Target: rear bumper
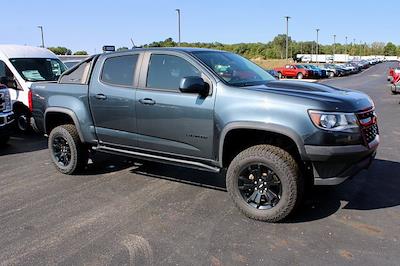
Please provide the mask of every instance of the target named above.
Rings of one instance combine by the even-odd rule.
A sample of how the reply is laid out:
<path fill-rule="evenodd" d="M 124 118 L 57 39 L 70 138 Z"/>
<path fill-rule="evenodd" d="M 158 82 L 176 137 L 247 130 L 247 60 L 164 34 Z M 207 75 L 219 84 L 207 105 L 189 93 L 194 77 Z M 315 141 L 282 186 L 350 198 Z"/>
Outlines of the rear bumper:
<path fill-rule="evenodd" d="M 316 185 L 336 185 L 355 175 L 362 170 L 368 168 L 375 157 L 377 148 L 379 144 L 379 134 L 369 145 L 368 147 L 361 145 L 337 146 L 316 146 L 306 145 L 305 147 L 307 155 L 311 162 L 313 167 L 314 183 Z"/>

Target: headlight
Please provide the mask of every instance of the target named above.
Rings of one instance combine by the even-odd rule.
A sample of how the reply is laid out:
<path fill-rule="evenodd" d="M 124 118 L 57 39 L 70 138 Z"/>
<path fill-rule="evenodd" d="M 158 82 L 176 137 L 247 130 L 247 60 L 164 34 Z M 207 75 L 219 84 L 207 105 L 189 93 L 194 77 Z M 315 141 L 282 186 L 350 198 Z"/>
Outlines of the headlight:
<path fill-rule="evenodd" d="M 11 103 L 11 99 L 10 94 L 8 89 L 6 89 L 4 93 L 5 106 L 5 110 L 3 111 L 11 111 L 12 109 Z"/>
<path fill-rule="evenodd" d="M 354 113 L 338 113 L 328 112 L 314 111 L 310 110 L 309 115 L 311 119 L 315 126 L 322 129 L 332 131 L 353 132 L 359 132 L 359 127 L 357 118 Z"/>

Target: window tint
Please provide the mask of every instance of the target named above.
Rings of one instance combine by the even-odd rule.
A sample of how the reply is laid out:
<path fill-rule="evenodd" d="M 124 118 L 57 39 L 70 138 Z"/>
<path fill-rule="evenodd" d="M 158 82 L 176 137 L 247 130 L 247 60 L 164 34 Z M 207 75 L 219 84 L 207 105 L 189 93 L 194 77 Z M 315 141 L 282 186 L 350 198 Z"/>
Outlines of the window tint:
<path fill-rule="evenodd" d="M 107 83 L 115 85 L 127 86 L 131 86 L 133 83 L 133 79 L 134 73 L 136 66 L 138 55 L 129 55 L 125 56 L 122 56 L 107 58 L 104 64 L 101 76 L 101 80 Z"/>
<path fill-rule="evenodd" d="M 192 76 L 201 76 L 201 73 L 191 64 L 185 60 L 179 57 L 170 55 L 165 55 L 153 54 L 150 59 L 150 60 L 147 78 L 147 87 L 152 88 L 164 89 L 175 90 L 179 89 L 180 82 L 182 78 Z"/>
<path fill-rule="evenodd" d="M 75 69 L 70 72 L 63 75 L 60 80 L 60 83 L 67 83 L 80 84 L 84 84 L 86 83 L 91 63 L 91 60 L 82 63 Z"/>

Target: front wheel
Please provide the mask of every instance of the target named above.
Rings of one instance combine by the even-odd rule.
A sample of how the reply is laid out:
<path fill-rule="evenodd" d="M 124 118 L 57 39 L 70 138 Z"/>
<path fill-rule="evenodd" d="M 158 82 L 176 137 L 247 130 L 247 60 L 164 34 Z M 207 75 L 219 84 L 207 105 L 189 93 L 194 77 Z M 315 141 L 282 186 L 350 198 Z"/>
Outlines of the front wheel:
<path fill-rule="evenodd" d="M 278 72 L 278 78 L 281 79 L 283 78 L 283 76 L 281 72 Z"/>
<path fill-rule="evenodd" d="M 228 192 L 236 205 L 246 216 L 258 220 L 270 222 L 277 222 L 282 220 L 292 213 L 295 208 L 299 203 L 303 192 L 303 184 L 299 169 L 297 164 L 291 155 L 285 151 L 277 147 L 269 145 L 257 145 L 244 150 L 235 157 L 228 168 L 226 180 Z"/>
<path fill-rule="evenodd" d="M 298 73 L 297 75 L 297 79 L 303 79 L 303 74 L 302 73 Z"/>
<path fill-rule="evenodd" d="M 65 174 L 72 174 L 80 170 L 87 165 L 88 159 L 88 148 L 80 141 L 79 136 L 77 130 L 75 126 L 70 124 L 66 124 L 57 127 L 52 130 L 49 136 L 48 145 L 50 153 L 51 158 L 58 171 Z"/>

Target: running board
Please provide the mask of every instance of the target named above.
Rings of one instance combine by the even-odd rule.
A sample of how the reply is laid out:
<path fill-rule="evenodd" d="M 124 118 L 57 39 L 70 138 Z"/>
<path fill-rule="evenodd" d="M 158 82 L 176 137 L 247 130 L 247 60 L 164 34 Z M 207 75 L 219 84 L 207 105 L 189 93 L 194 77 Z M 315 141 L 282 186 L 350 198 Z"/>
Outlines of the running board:
<path fill-rule="evenodd" d="M 141 159 L 146 159 L 152 161 L 167 163 L 180 166 L 188 167 L 201 170 L 204 170 L 216 173 L 220 173 L 220 168 L 211 166 L 206 164 L 194 161 L 190 161 L 186 160 L 167 157 L 156 155 L 144 153 L 133 151 L 124 150 L 116 148 L 105 146 L 100 145 L 93 148 L 94 150 L 102 152 L 124 155 L 135 157 Z"/>

